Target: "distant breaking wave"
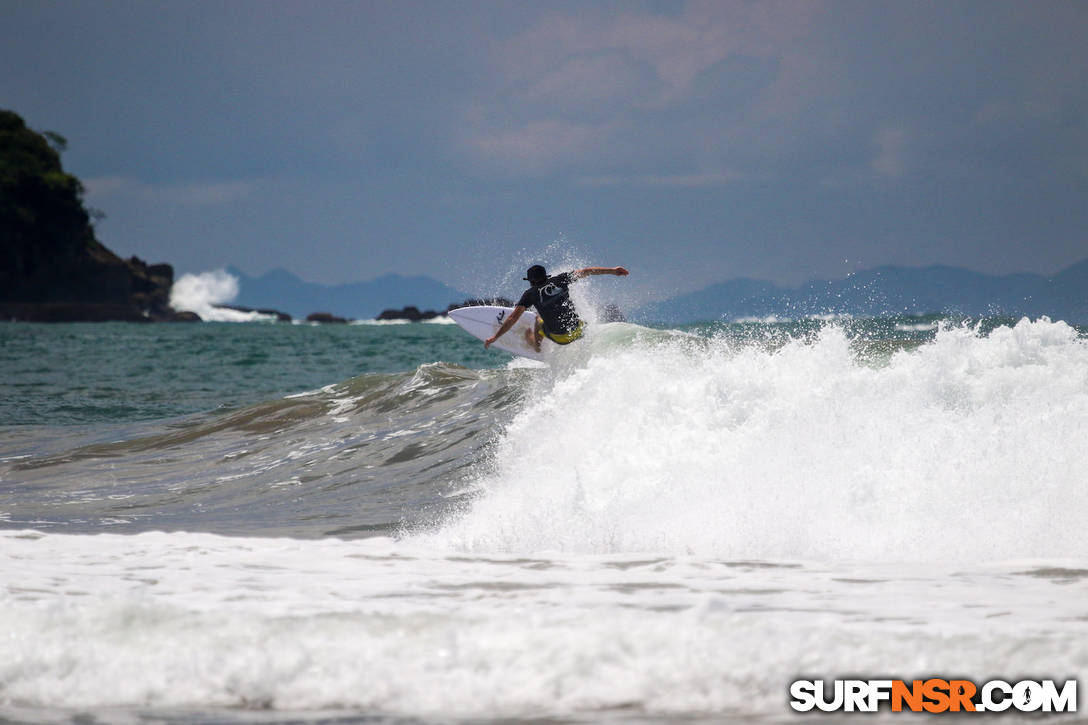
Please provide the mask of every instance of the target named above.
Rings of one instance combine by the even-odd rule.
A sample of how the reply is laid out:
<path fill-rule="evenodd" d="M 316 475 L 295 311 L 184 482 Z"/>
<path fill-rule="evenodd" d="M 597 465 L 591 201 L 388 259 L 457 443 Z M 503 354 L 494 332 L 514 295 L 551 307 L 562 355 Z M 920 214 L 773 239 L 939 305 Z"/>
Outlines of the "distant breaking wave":
<path fill-rule="evenodd" d="M 184 275 L 174 283 L 171 293 L 170 303 L 174 310 L 195 312 L 205 321 L 224 322 L 248 322 L 275 319 L 271 316 L 255 312 L 245 312 L 216 306 L 231 303 L 240 293 L 239 279 L 220 268 L 214 271 Z"/>

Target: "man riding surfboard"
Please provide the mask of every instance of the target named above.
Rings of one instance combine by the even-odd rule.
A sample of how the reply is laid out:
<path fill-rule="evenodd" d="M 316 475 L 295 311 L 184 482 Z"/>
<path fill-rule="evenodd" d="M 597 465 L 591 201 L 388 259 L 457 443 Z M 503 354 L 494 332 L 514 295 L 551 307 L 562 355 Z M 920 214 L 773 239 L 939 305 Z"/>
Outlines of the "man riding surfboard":
<path fill-rule="evenodd" d="M 589 276 L 604 275 L 627 276 L 629 271 L 622 267 L 607 268 L 601 267 L 588 267 L 550 277 L 542 265 L 534 265 L 527 270 L 525 279 L 531 286 L 524 292 L 514 310 L 502 324 L 497 332 L 483 343 L 488 347 L 509 330 L 529 307 L 536 308 L 537 318 L 534 329 L 526 331 L 526 340 L 539 353 L 542 339 L 546 337 L 557 344 L 566 345 L 582 336 L 586 325 L 578 316 L 569 294 L 569 286 L 574 281 Z"/>

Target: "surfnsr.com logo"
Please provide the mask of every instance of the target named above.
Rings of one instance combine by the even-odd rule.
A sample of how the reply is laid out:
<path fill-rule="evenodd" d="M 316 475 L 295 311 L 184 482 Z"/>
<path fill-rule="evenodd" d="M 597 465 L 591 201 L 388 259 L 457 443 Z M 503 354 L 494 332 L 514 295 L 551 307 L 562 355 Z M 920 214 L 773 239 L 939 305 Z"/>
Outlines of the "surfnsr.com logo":
<path fill-rule="evenodd" d="M 979 685 L 969 680 L 930 678 L 925 680 L 877 679 L 844 679 L 831 682 L 820 680 L 797 680 L 790 684 L 790 704 L 794 711 L 808 712 L 814 709 L 825 712 L 877 712 L 884 708 L 893 712 L 958 713 L 975 713 L 1015 711 L 1024 712 L 1077 712 L 1077 680 L 1069 680 L 1059 684 L 1053 680 L 1025 680 L 1013 683 L 1002 680 L 991 680 Z"/>

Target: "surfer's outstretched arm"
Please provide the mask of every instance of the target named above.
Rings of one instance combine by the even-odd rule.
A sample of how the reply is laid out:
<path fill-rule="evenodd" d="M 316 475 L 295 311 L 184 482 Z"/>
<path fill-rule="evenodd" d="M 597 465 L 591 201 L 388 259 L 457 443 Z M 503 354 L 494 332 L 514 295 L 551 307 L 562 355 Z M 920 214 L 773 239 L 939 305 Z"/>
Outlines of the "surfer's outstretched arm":
<path fill-rule="evenodd" d="M 485 348 L 487 348 L 510 329 L 517 321 L 525 310 L 525 306 L 517 305 L 514 310 L 506 319 L 495 334 L 484 342 Z"/>
<path fill-rule="evenodd" d="M 626 268 L 618 266 L 613 268 L 601 267 L 588 267 L 577 270 L 572 273 L 573 278 L 580 279 L 589 276 L 605 275 L 626 276 L 630 273 Z"/>

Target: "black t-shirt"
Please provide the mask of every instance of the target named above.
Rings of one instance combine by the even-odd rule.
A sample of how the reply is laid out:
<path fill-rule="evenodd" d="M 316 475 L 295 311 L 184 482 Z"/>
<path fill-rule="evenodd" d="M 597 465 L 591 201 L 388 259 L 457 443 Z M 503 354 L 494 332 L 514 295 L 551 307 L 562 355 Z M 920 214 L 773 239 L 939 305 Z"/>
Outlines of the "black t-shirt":
<path fill-rule="evenodd" d="M 564 334 L 573 331 L 581 323 L 569 295 L 569 286 L 575 279 L 571 273 L 564 273 L 547 278 L 546 282 L 539 287 L 531 287 L 523 293 L 517 305 L 527 308 L 534 307 L 543 321 L 544 331 L 554 334 Z"/>

